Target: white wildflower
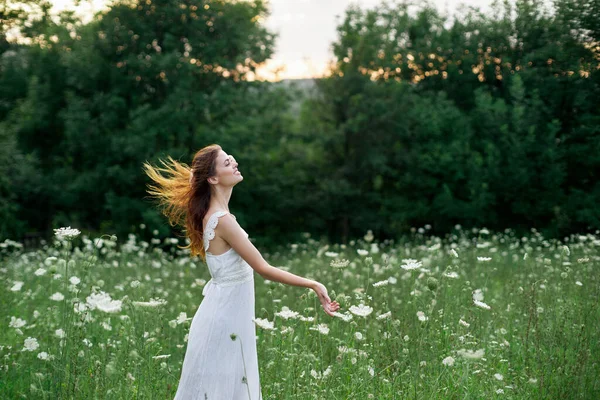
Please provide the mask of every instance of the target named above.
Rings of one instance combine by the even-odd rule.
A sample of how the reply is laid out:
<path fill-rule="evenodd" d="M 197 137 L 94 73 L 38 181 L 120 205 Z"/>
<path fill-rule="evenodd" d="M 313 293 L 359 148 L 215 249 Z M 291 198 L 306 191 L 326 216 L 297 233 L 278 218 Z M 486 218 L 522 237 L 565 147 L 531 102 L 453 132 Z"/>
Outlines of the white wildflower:
<path fill-rule="evenodd" d="M 461 319 L 459 319 L 459 324 L 464 325 L 462 326 L 468 327 L 471 325 L 465 321 Z"/>
<path fill-rule="evenodd" d="M 283 306 L 280 312 L 275 313 L 275 315 L 279 316 L 287 320 L 288 319 L 290 318 L 295 319 L 298 317 L 299 313 L 291 310 L 286 306 Z"/>
<path fill-rule="evenodd" d="M 334 316 L 339 318 L 346 322 L 349 322 L 353 317 L 351 314 L 347 313 L 343 314 L 336 311 L 336 312 L 333 313 Z"/>
<path fill-rule="evenodd" d="M 377 316 L 376 318 L 377 320 L 381 320 L 391 318 L 391 311 L 389 311 L 385 313 Z"/>
<path fill-rule="evenodd" d="M 342 259 L 340 260 L 333 260 L 330 262 L 330 266 L 333 268 L 337 269 L 341 269 L 345 268 L 349 265 L 350 261 L 346 259 Z"/>
<path fill-rule="evenodd" d="M 385 286 L 389 284 L 389 282 L 386 278 L 386 280 L 380 281 L 373 284 L 374 287 L 378 287 Z"/>
<path fill-rule="evenodd" d="M 328 334 L 330 330 L 326 324 L 322 323 L 317 325 L 318 326 L 310 327 L 309 330 L 319 331 L 318 332 L 324 335 L 326 335 Z"/>
<path fill-rule="evenodd" d="M 33 351 L 39 348 L 39 344 L 36 338 L 28 337 L 24 342 L 24 348 L 20 351 Z"/>
<path fill-rule="evenodd" d="M 64 299 L 64 295 L 62 293 L 58 292 L 55 292 L 50 298 L 51 300 L 58 301 L 62 301 Z"/>
<path fill-rule="evenodd" d="M 406 270 L 411 270 L 420 268 L 422 265 L 422 263 L 423 262 L 412 259 L 402 259 L 403 265 L 400 267 Z"/>
<path fill-rule="evenodd" d="M 491 307 L 485 303 L 477 300 L 473 300 L 474 304 L 479 307 L 485 309 L 489 310 Z"/>
<path fill-rule="evenodd" d="M 464 358 L 469 359 L 481 359 L 484 355 L 484 349 L 479 349 L 475 351 L 471 350 L 462 349 L 457 351 L 457 354 Z"/>
<path fill-rule="evenodd" d="M 101 311 L 109 313 L 113 313 L 121 311 L 122 301 L 118 300 L 113 300 L 109 294 L 102 291 L 98 293 L 93 293 L 89 295 L 86 299 L 86 303 L 88 307 L 92 310 L 97 309 Z"/>
<path fill-rule="evenodd" d="M 45 274 L 46 274 L 47 270 L 43 268 L 39 268 L 33 273 L 37 276 L 41 276 Z"/>
<path fill-rule="evenodd" d="M 167 301 L 163 299 L 157 298 L 151 298 L 149 301 L 145 302 L 137 301 L 131 303 L 135 306 L 140 307 L 153 308 L 165 305 L 167 304 Z"/>
<path fill-rule="evenodd" d="M 10 290 L 14 292 L 19 291 L 20 291 L 24 283 L 25 282 L 19 281 L 15 281 L 14 280 L 13 285 Z"/>
<path fill-rule="evenodd" d="M 70 284 L 76 285 L 80 283 L 80 279 L 78 277 L 74 276 L 73 276 L 68 280 L 72 283 Z"/>
<path fill-rule="evenodd" d="M 486 262 L 491 260 L 493 258 L 489 257 L 477 257 L 477 260 L 481 262 Z"/>
<path fill-rule="evenodd" d="M 497 374 L 494 374 L 494 376 L 497 380 L 502 381 L 503 379 L 503 375 L 499 373 L 495 373 Z"/>
<path fill-rule="evenodd" d="M 448 356 L 442 360 L 442 364 L 448 366 L 453 366 L 455 362 L 455 360 L 452 356 Z"/>
<path fill-rule="evenodd" d="M 76 237 L 81 233 L 78 229 L 72 228 L 70 226 L 66 227 L 62 227 L 58 229 L 54 229 L 55 235 L 56 236 L 58 240 L 70 240 Z"/>
<path fill-rule="evenodd" d="M 417 314 L 419 320 L 423 322 L 423 321 L 427 321 L 428 319 L 427 315 L 426 317 L 425 315 L 422 311 L 418 311 Z"/>
<path fill-rule="evenodd" d="M 26 325 L 26 321 L 19 318 L 15 318 L 14 316 L 11 316 L 11 320 L 9 324 L 9 327 L 16 328 L 20 328 L 25 326 Z"/>
<path fill-rule="evenodd" d="M 357 253 L 361 256 L 365 256 L 369 254 L 370 253 L 366 250 L 362 249 L 357 249 Z"/>
<path fill-rule="evenodd" d="M 350 312 L 358 316 L 365 317 L 371 314 L 373 310 L 373 308 L 369 306 L 365 306 L 362 302 L 359 306 L 354 306 L 354 305 L 349 308 Z"/>
<path fill-rule="evenodd" d="M 266 319 L 257 318 L 253 319 L 253 320 L 257 326 L 258 326 L 263 329 L 270 330 L 274 330 L 274 322 L 271 322 Z"/>

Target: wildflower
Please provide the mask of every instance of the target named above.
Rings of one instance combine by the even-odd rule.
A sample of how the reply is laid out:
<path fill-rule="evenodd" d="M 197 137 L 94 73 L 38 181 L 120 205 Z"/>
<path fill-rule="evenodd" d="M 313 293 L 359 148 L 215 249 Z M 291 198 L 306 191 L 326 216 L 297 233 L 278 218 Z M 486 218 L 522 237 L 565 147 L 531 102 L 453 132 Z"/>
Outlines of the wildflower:
<path fill-rule="evenodd" d="M 452 271 L 450 272 L 444 273 L 443 276 L 450 278 L 457 279 L 459 275 L 456 272 Z"/>
<path fill-rule="evenodd" d="M 294 319 L 298 317 L 299 313 L 291 310 L 286 306 L 283 306 L 281 311 L 274 314 L 281 317 L 287 320 L 287 319 L 291 318 Z"/>
<path fill-rule="evenodd" d="M 366 250 L 362 249 L 357 249 L 357 253 L 361 256 L 365 256 L 369 254 L 370 253 Z"/>
<path fill-rule="evenodd" d="M 274 322 L 271 322 L 266 319 L 257 318 L 253 319 L 253 320 L 257 326 L 258 326 L 263 329 L 270 330 L 274 330 Z"/>
<path fill-rule="evenodd" d="M 20 291 L 24 283 L 25 282 L 19 281 L 15 281 L 14 280 L 13 285 L 10 290 L 14 292 L 19 291 Z"/>
<path fill-rule="evenodd" d="M 583 285 L 582 282 L 578 281 L 576 281 L 575 284 L 579 286 L 582 286 Z"/>
<path fill-rule="evenodd" d="M 568 246 L 564 245 L 562 248 L 564 255 L 569 256 L 570 256 L 570 250 Z"/>
<path fill-rule="evenodd" d="M 343 320 L 345 322 L 349 322 L 353 318 L 351 314 L 348 313 L 344 314 L 340 313 L 336 311 L 336 312 L 333 313 L 334 316 L 339 318 Z"/>
<path fill-rule="evenodd" d="M 480 349 L 475 351 L 471 350 L 468 350 L 462 349 L 457 352 L 461 357 L 468 359 L 481 359 L 484 355 L 484 349 Z"/>
<path fill-rule="evenodd" d="M 373 308 L 365 305 L 361 303 L 359 306 L 351 306 L 349 309 L 352 313 L 358 316 L 365 317 L 371 314 L 373 310 Z"/>
<path fill-rule="evenodd" d="M 377 320 L 381 320 L 391 318 L 391 311 L 389 311 L 385 313 L 377 316 L 376 318 Z"/>
<path fill-rule="evenodd" d="M 391 276 L 388 278 L 388 282 L 391 284 L 396 284 L 397 282 L 397 278 L 396 278 L 392 276 Z"/>
<path fill-rule="evenodd" d="M 40 352 L 39 354 L 38 352 L 37 358 L 38 358 L 42 360 L 48 360 L 48 353 L 46 352 Z"/>
<path fill-rule="evenodd" d="M 45 274 L 46 274 L 47 270 L 43 268 L 39 268 L 33 273 L 37 276 L 41 276 Z"/>
<path fill-rule="evenodd" d="M 15 318 L 14 316 L 11 316 L 11 320 L 9 324 L 9 327 L 16 328 L 20 328 L 26 325 L 26 321 L 19 318 Z"/>
<path fill-rule="evenodd" d="M 335 252 L 327 251 L 323 254 L 325 254 L 325 256 L 335 258 L 336 256 L 337 258 L 339 254 Z"/>
<path fill-rule="evenodd" d="M 380 281 L 373 284 L 374 287 L 379 287 L 388 285 L 389 281 L 386 279 L 387 280 Z"/>
<path fill-rule="evenodd" d="M 500 388 L 496 390 L 496 394 L 504 394 L 504 390 L 501 388 Z"/>
<path fill-rule="evenodd" d="M 156 298 L 152 298 L 147 302 L 133 302 L 131 303 L 135 306 L 142 307 L 153 308 L 165 305 L 167 304 L 167 301 L 163 299 Z"/>
<path fill-rule="evenodd" d="M 502 375 L 498 373 L 497 373 L 495 374 L 494 375 L 494 376 L 497 380 L 502 381 L 503 379 L 503 375 Z"/>
<path fill-rule="evenodd" d="M 86 299 L 87 306 L 91 309 L 97 309 L 104 312 L 111 313 L 117 312 L 121 311 L 122 301 L 118 300 L 113 300 L 109 294 L 102 291 L 98 293 L 93 293 L 89 295 Z"/>
<path fill-rule="evenodd" d="M 363 338 L 363 336 L 361 332 L 355 332 L 355 338 L 358 340 L 362 340 Z"/>
<path fill-rule="evenodd" d="M 62 227 L 58 229 L 54 229 L 55 235 L 56 236 L 58 240 L 71 240 L 78 236 L 81 232 L 77 229 L 69 227 Z"/>
<path fill-rule="evenodd" d="M 473 300 L 474 304 L 479 307 L 485 309 L 489 310 L 491 307 L 485 303 L 477 300 Z"/>
<path fill-rule="evenodd" d="M 423 322 L 428 320 L 428 317 L 426 316 L 425 315 L 422 311 L 418 311 L 417 314 L 419 320 Z"/>
<path fill-rule="evenodd" d="M 39 348 L 39 344 L 36 338 L 28 337 L 24 342 L 24 349 L 23 347 L 22 351 L 33 351 Z"/>
<path fill-rule="evenodd" d="M 63 329 L 58 329 L 55 331 L 55 335 L 60 338 L 64 338 L 65 337 L 65 333 Z"/>
<path fill-rule="evenodd" d="M 423 262 L 412 259 L 403 259 L 402 261 L 404 264 L 400 267 L 406 270 L 411 270 L 420 268 L 422 265 L 422 263 Z"/>
<path fill-rule="evenodd" d="M 473 299 L 479 301 L 483 301 L 483 293 L 481 289 L 475 289 L 477 290 L 473 291 Z"/>
<path fill-rule="evenodd" d="M 455 249 L 451 249 L 450 251 L 452 255 L 456 258 L 458 258 L 459 257 L 457 251 Z"/>
<path fill-rule="evenodd" d="M 55 292 L 50 298 L 51 300 L 58 301 L 62 301 L 64 299 L 64 295 L 59 292 Z"/>
<path fill-rule="evenodd" d="M 330 266 L 333 268 L 337 269 L 341 269 L 345 268 L 349 265 L 350 261 L 346 259 L 342 259 L 340 260 L 333 260 L 330 262 Z"/>
<path fill-rule="evenodd" d="M 156 359 L 162 359 L 167 358 L 171 356 L 170 354 L 166 354 L 162 355 L 154 356 L 151 358 Z"/>
<path fill-rule="evenodd" d="M 364 236 L 364 240 L 369 243 L 373 241 L 374 237 L 372 231 L 373 230 L 368 230 L 366 235 Z"/>
<path fill-rule="evenodd" d="M 442 364 L 448 366 L 453 366 L 455 362 L 455 360 L 452 356 L 448 356 L 442 360 Z"/>
<path fill-rule="evenodd" d="M 477 260 L 481 262 L 486 262 L 491 260 L 493 258 L 489 257 L 477 257 Z"/>
<path fill-rule="evenodd" d="M 187 318 L 187 316 L 186 312 L 181 312 L 178 316 L 176 320 L 176 321 L 178 325 L 181 324 L 186 321 L 192 318 Z"/>
<path fill-rule="evenodd" d="M 316 325 L 318 326 L 310 327 L 309 330 L 314 330 L 324 335 L 326 335 L 328 334 L 330 330 L 326 324 L 323 323 L 321 324 Z"/>
<path fill-rule="evenodd" d="M 465 321 L 461 319 L 459 319 L 459 324 L 464 325 L 462 326 L 468 327 L 471 325 Z"/>
<path fill-rule="evenodd" d="M 78 277 L 74 276 L 73 275 L 70 279 L 71 284 L 76 285 L 80 283 L 80 279 Z"/>

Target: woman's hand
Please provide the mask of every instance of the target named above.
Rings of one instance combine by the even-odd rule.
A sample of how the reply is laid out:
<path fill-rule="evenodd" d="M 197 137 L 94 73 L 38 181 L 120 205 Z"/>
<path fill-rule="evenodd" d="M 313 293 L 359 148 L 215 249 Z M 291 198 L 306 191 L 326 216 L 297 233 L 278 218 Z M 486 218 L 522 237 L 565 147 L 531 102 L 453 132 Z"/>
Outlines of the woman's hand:
<path fill-rule="evenodd" d="M 335 312 L 339 309 L 340 305 L 335 301 L 332 302 L 328 295 L 327 290 L 325 286 L 319 282 L 315 282 L 312 288 L 317 295 L 322 305 L 324 310 L 328 315 L 333 316 Z"/>

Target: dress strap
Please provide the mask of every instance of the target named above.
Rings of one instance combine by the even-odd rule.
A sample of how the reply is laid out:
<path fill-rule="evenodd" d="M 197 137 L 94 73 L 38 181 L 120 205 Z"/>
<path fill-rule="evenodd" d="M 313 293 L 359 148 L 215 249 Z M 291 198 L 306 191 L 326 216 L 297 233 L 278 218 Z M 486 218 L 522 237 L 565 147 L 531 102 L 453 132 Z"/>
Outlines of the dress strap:
<path fill-rule="evenodd" d="M 230 212 L 224 211 L 217 211 L 211 215 L 208 220 L 205 228 L 203 238 L 204 236 L 204 247 L 205 253 L 209 247 L 209 243 L 215 236 L 214 230 L 218 224 L 218 218 L 225 215 Z"/>

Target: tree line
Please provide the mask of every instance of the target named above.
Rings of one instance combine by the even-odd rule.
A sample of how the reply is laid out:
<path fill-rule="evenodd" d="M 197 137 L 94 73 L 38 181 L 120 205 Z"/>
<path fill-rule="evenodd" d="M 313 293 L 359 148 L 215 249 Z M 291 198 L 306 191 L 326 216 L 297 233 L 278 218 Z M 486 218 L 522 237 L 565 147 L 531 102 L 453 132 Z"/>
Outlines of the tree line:
<path fill-rule="evenodd" d="M 171 156 L 188 163 L 195 150 L 215 142 L 237 158 L 246 180 L 236 187 L 230 204 L 241 224 L 262 244 L 295 241 L 303 231 L 339 242 L 363 235 L 369 228 L 380 238 L 393 238 L 430 223 L 435 234 L 450 233 L 456 224 L 527 232 L 532 226 L 550 236 L 600 229 L 600 41 L 600 2 L 596 0 L 555 0 L 549 10 L 541 0 L 494 1 L 492 14 L 471 9 L 451 19 L 426 2 L 415 10 L 406 2 L 391 2 L 369 9 L 349 7 L 337 27 L 338 36 L 332 45 L 334 59 L 329 76 L 318 80 L 308 93 L 291 86 L 253 80 L 255 70 L 273 54 L 276 36 L 260 23 L 270 12 L 264 1 L 168 0 L 121 2 L 84 24 L 68 11 L 52 18 L 47 0 L 25 2 L 39 13 L 1 7 L 0 60 L 0 238 L 22 239 L 28 235 L 49 236 L 53 227 L 72 226 L 95 232 L 149 236 L 156 229 L 161 237 L 174 233 L 145 194 L 147 181 L 140 164 Z M 8 40 L 8 31 L 19 28 L 21 40 Z"/>

